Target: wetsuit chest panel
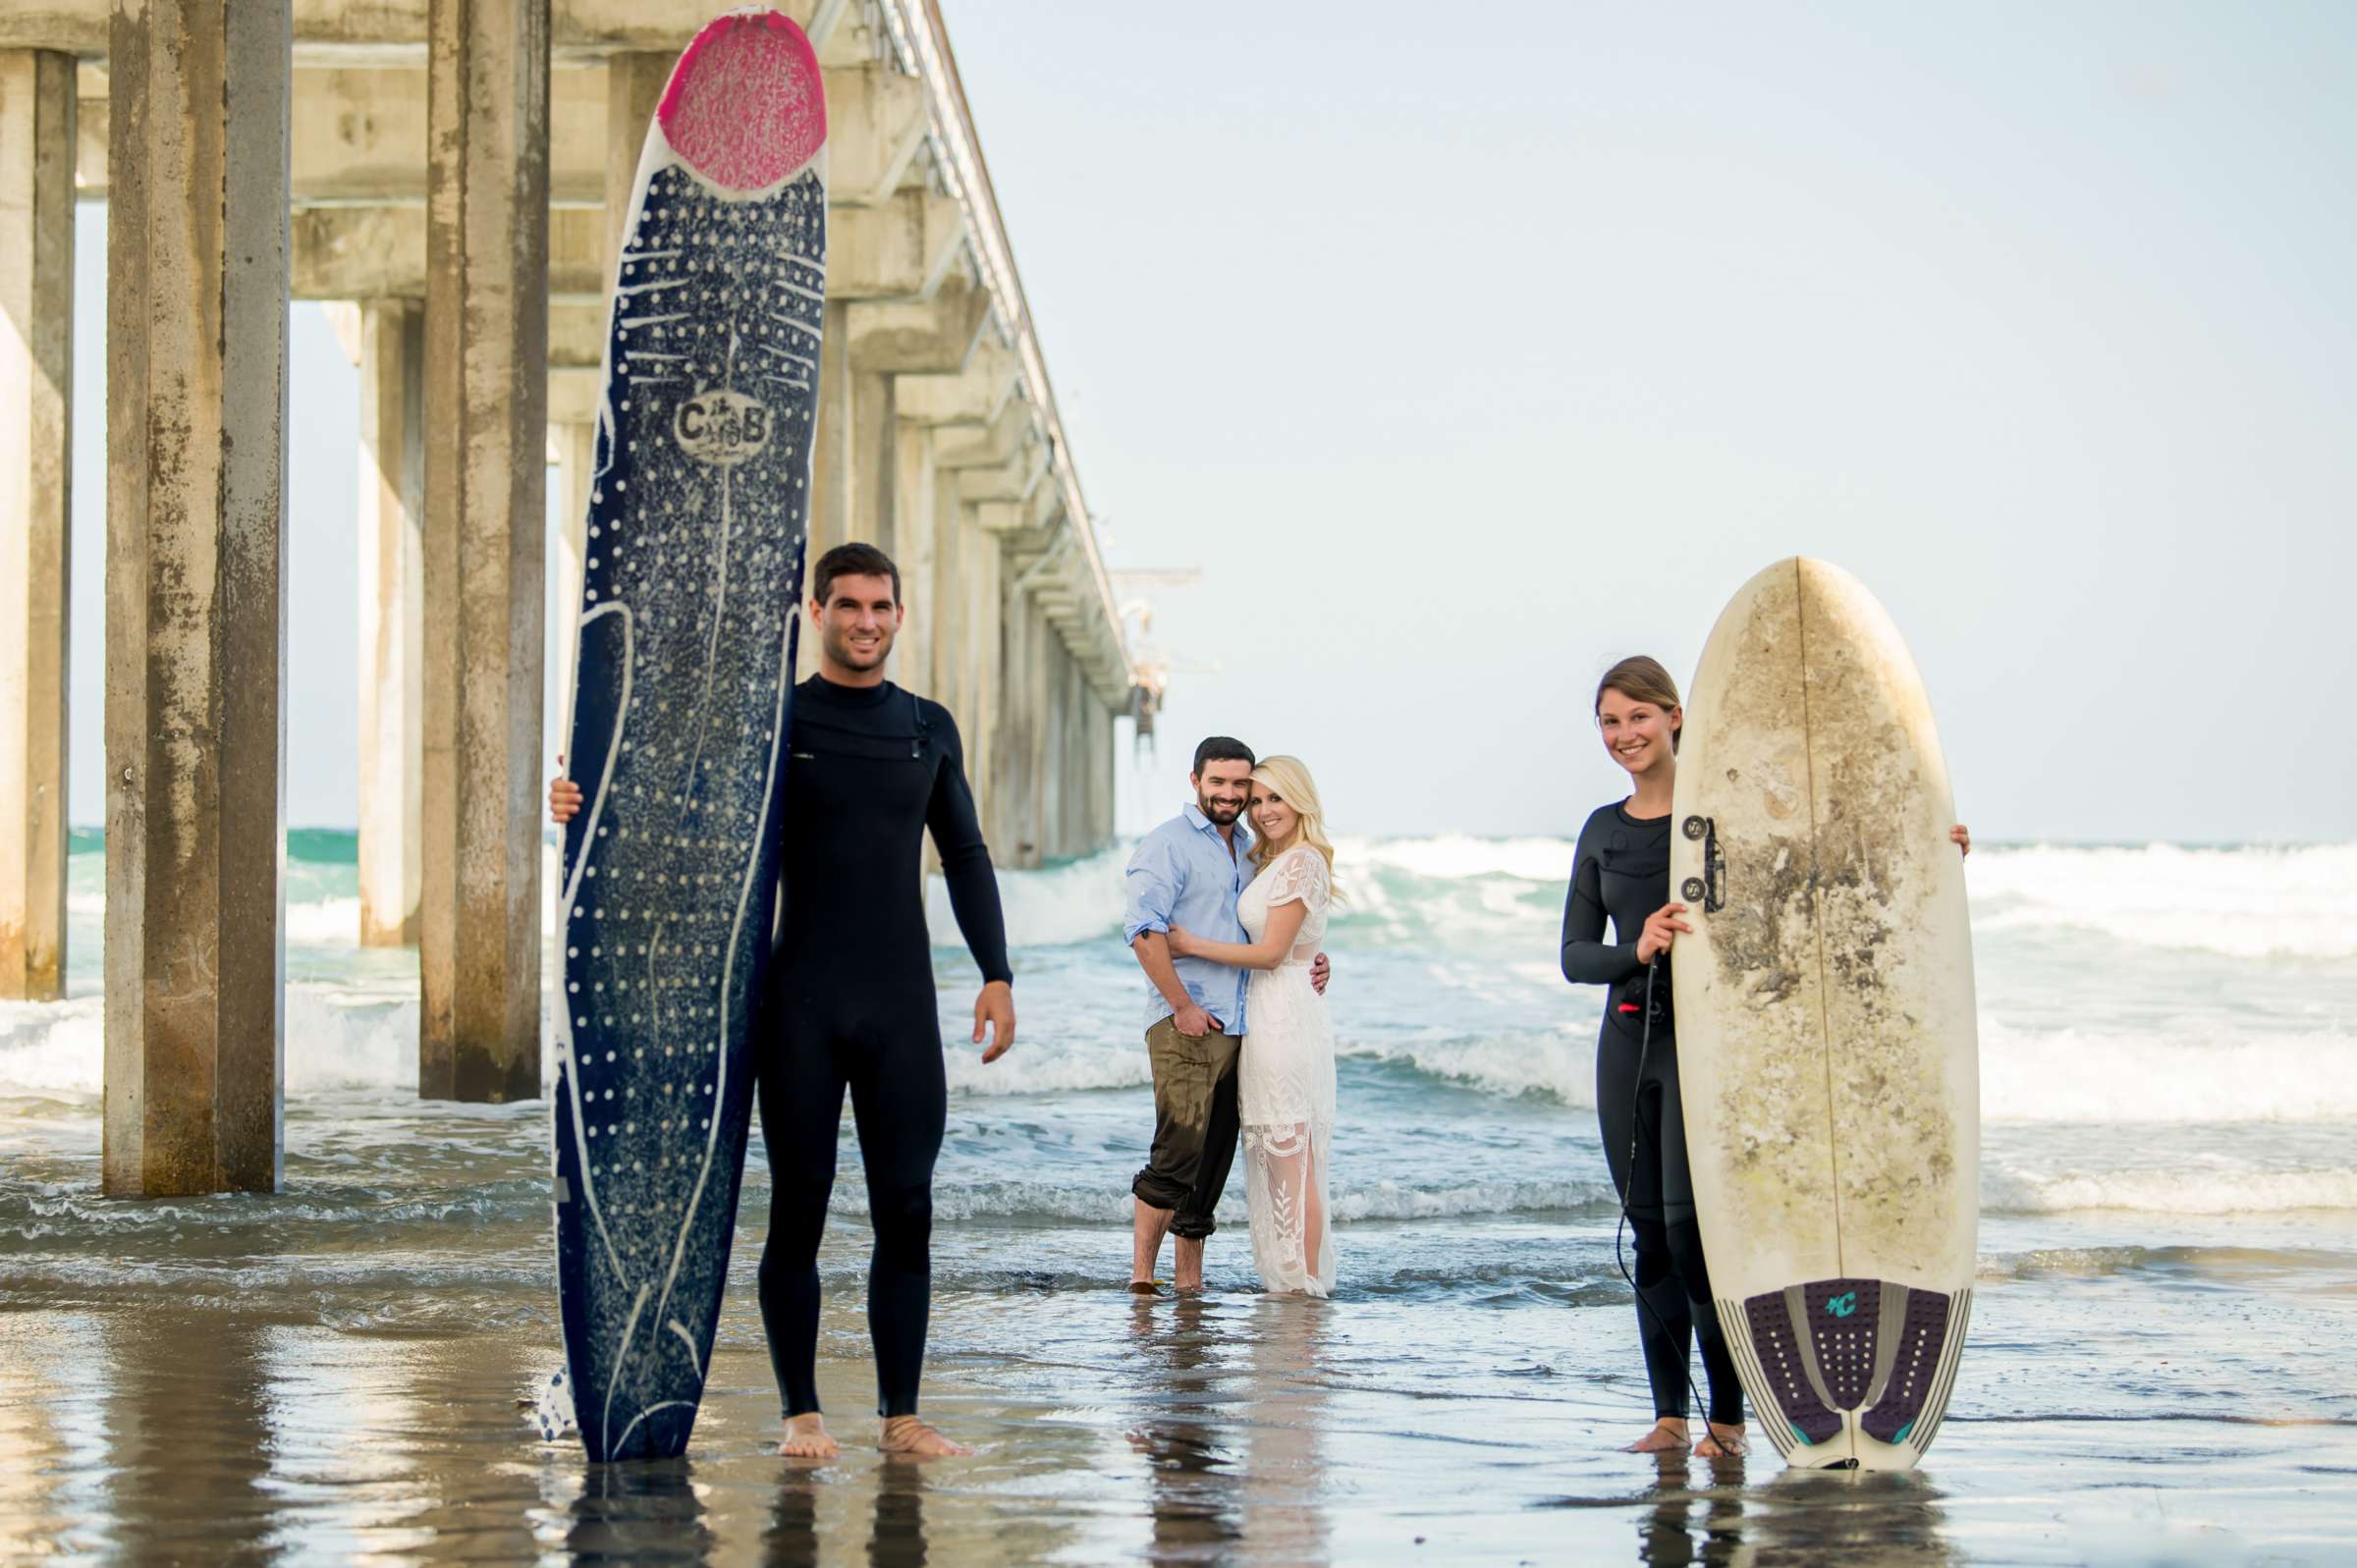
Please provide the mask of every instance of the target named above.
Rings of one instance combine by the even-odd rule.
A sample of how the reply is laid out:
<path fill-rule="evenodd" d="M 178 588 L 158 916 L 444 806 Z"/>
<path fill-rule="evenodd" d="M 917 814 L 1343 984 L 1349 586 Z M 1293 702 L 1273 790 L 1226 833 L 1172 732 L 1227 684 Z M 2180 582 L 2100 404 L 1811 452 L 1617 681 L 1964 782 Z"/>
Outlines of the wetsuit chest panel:
<path fill-rule="evenodd" d="M 798 686 L 790 735 L 782 847 L 778 961 L 797 971 L 816 965 L 870 975 L 881 962 L 930 984 L 930 947 L 920 892 L 927 814 L 945 759 L 912 698 L 892 685 L 852 692 L 814 684 L 815 678 Z"/>
<path fill-rule="evenodd" d="M 1637 837 L 1632 831 L 1620 830 L 1599 852 L 1600 885 L 1604 900 L 1613 914 L 1619 940 L 1634 940 L 1651 913 L 1668 901 L 1670 852 L 1667 832 Z"/>
<path fill-rule="evenodd" d="M 1620 942 L 1636 942 L 1648 918 L 1670 900 L 1670 820 L 1634 821 L 1616 811 L 1595 850 L 1600 893 Z M 1617 985 L 1610 994 L 1607 1016 L 1632 1040 L 1644 1037 L 1648 1004 L 1647 979 L 1642 972 Z M 1665 955 L 1658 963 L 1650 998 L 1652 1033 L 1665 1052 L 1675 1049 L 1665 1037 L 1671 1026 L 1671 956 Z"/>
<path fill-rule="evenodd" d="M 883 819 L 921 835 L 925 811 L 934 784 L 934 759 L 910 756 L 909 741 L 851 736 L 796 734 L 793 754 L 794 770 L 787 785 L 790 810 L 831 814 L 839 820 Z"/>

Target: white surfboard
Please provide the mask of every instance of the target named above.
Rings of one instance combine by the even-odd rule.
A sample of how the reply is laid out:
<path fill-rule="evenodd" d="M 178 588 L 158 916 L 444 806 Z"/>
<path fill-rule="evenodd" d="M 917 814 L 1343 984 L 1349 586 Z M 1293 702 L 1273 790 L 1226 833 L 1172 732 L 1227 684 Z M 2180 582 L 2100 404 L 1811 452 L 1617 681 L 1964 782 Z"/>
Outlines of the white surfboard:
<path fill-rule="evenodd" d="M 1921 680 L 1894 624 L 1862 584 L 1825 562 L 1788 558 L 1747 581 L 1716 622 L 1687 694 L 1675 794 L 1671 886 L 1694 930 L 1675 944 L 1672 970 L 1680 1081 L 1698 1216 L 1720 1316 L 1762 1426 L 1791 1465 L 1910 1469 L 1933 1441 L 1947 1404 L 1967 1327 L 1977 1237 L 1978 1086 L 1974 983 L 1961 856 L 1946 836 L 1954 818 L 1946 770 Z"/>

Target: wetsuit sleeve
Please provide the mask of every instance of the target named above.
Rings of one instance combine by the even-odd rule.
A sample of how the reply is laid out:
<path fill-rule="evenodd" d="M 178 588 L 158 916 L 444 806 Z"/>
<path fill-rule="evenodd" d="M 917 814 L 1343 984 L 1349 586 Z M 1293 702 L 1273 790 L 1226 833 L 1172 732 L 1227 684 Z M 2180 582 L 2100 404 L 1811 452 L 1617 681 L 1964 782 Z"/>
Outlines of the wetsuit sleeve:
<path fill-rule="evenodd" d="M 1635 942 L 1611 944 L 1603 941 L 1608 916 L 1602 896 L 1599 863 L 1583 831 L 1567 894 L 1562 933 L 1561 963 L 1565 979 L 1575 984 L 1612 984 L 1641 972 L 1643 965 L 1637 960 Z"/>
<path fill-rule="evenodd" d="M 962 762 L 962 745 L 955 724 L 946 711 L 936 710 L 932 720 L 944 753 L 927 809 L 927 824 L 938 850 L 954 915 L 985 981 L 1012 981 L 1002 905 L 989 853 Z"/>

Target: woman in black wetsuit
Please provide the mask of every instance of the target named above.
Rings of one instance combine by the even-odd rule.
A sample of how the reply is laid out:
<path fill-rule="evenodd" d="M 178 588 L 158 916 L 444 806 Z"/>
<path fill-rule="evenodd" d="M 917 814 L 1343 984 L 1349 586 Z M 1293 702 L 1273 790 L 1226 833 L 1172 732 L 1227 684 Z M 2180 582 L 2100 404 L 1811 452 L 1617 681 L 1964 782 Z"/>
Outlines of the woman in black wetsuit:
<path fill-rule="evenodd" d="M 1684 906 L 1669 901 L 1670 834 L 1680 704 L 1674 683 L 1660 663 L 1642 656 L 1623 660 L 1607 672 L 1595 694 L 1595 714 L 1607 751 L 1630 774 L 1635 789 L 1625 800 L 1596 809 L 1581 830 L 1562 926 L 1562 966 L 1567 981 L 1612 986 L 1598 1048 L 1596 1100 L 1608 1162 L 1634 1236 L 1639 1328 L 1658 1422 L 1629 1451 L 1685 1450 L 1690 1344 L 1698 1337 L 1709 1383 L 1709 1433 L 1693 1450 L 1706 1458 L 1744 1452 L 1741 1386 L 1718 1324 L 1693 1205 L 1671 1022 L 1669 956 Z M 1618 942 L 1602 941 L 1609 913 Z"/>
<path fill-rule="evenodd" d="M 1627 799 L 1596 809 L 1580 833 L 1562 927 L 1562 967 L 1567 981 L 1611 986 L 1597 1055 L 1597 1105 L 1608 1162 L 1635 1239 L 1639 1329 L 1658 1421 L 1629 1452 L 1682 1450 L 1687 1444 L 1689 1347 L 1698 1340 L 1709 1383 L 1708 1433 L 1693 1447 L 1699 1457 L 1733 1456 L 1745 1452 L 1740 1382 L 1718 1323 L 1695 1211 L 1685 1144 L 1671 999 L 1671 954 L 1677 933 L 1690 933 L 1682 904 L 1670 900 L 1669 863 L 1677 737 L 1683 715 L 1674 681 L 1659 662 L 1641 655 L 1617 662 L 1599 681 L 1593 709 L 1606 749 L 1635 784 Z M 1969 833 L 1958 825 L 1949 836 L 1968 854 Z M 1608 913 L 1617 942 L 1603 941 Z"/>

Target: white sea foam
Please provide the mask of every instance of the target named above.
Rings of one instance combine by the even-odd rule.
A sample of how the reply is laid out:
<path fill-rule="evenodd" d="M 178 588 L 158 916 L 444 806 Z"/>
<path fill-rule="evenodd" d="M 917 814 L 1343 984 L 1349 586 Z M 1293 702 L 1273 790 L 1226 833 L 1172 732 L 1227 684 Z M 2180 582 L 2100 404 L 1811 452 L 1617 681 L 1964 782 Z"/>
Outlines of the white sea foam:
<path fill-rule="evenodd" d="M 1446 1037 L 1398 1043 L 1344 1042 L 1342 1056 L 1404 1064 L 1425 1075 L 1489 1093 L 1509 1096 L 1544 1094 L 1571 1108 L 1594 1108 L 1596 1032 L 1584 1022 L 1548 1033 L 1535 1031 L 1510 1037 Z"/>
<path fill-rule="evenodd" d="M 0 1085 L 92 1100 L 99 1094 L 103 1059 L 103 1000 L 93 996 L 53 1003 L 0 1002 Z"/>
<path fill-rule="evenodd" d="M 1980 1204 L 1986 1214 L 2053 1214 L 2104 1210 L 2196 1216 L 2357 1209 L 2357 1168 L 2299 1171 L 2225 1171 L 2206 1166 L 2200 1169 L 2046 1173 L 1984 1168 Z M 1591 1177 L 1482 1180 L 1449 1184 L 1337 1178 L 1332 1200 L 1337 1222 L 1496 1216 L 1558 1212 L 1611 1213 L 1617 1199 L 1599 1162 Z M 936 1218 L 1042 1218 L 1114 1223 L 1128 1220 L 1131 1201 L 1125 1180 L 1069 1181 L 1043 1180 L 944 1183 L 935 1194 Z M 864 1189 L 848 1178 L 839 1185 L 832 1207 L 840 1214 L 861 1216 L 867 1212 Z M 1242 1223 L 1244 1205 L 1233 1183 L 1217 1214 L 1223 1223 Z"/>
<path fill-rule="evenodd" d="M 1018 1033 L 1017 1048 L 995 1063 L 981 1063 L 978 1050 L 952 1035 L 946 1054 L 948 1086 L 953 1094 L 990 1097 L 1134 1088 L 1151 1084 L 1150 1062 L 1141 1038 L 1117 1046 L 1081 1041 L 1037 1040 Z"/>
<path fill-rule="evenodd" d="M 1014 948 L 1057 946 L 1119 936 L 1124 905 L 1124 869 L 1130 849 L 1120 846 L 1067 864 L 1033 872 L 1001 872 L 998 879 L 1010 946 Z M 944 880 L 935 874 L 926 883 L 926 918 L 934 942 L 945 945 L 957 943 L 959 931 Z"/>
<path fill-rule="evenodd" d="M 1338 876 L 1347 878 L 1353 871 L 1379 874 L 1395 870 L 1437 881 L 1500 878 L 1564 887 L 1571 871 L 1575 845 L 1570 839 L 1550 838 L 1491 838 L 1446 834 L 1432 838 L 1380 839 L 1346 838 L 1337 841 Z"/>
<path fill-rule="evenodd" d="M 2335 1032 L 2166 1038 L 2123 1032 L 2017 1030 L 1985 1016 L 1981 1025 L 1981 1105 L 1984 1123 L 2184 1124 L 2357 1121 L 2357 1037 Z M 1543 1094 L 1573 1107 L 1593 1108 L 1595 1032 L 1586 1022 L 1505 1037 L 1445 1037 L 1399 1043 L 1343 1042 L 1343 1055 L 1403 1063 L 1427 1075 L 1503 1096 Z"/>
<path fill-rule="evenodd" d="M 2202 1216 L 2357 1209 L 2357 1168 L 2293 1171 L 2224 1170 L 2208 1163 L 2192 1168 L 2095 1172 L 2061 1171 L 2044 1173 L 1983 1168 L 1982 1207 L 1988 1213 L 2042 1214 L 2101 1210 Z"/>
<path fill-rule="evenodd" d="M 285 987 L 284 1090 L 290 1094 L 355 1089 L 414 1093 L 417 1085 L 418 1002 L 414 996 L 297 981 Z M 86 997 L 56 1003 L 0 1003 L 0 1086 L 93 1102 L 101 1091 L 104 1059 L 102 999 Z"/>
<path fill-rule="evenodd" d="M 1592 1179 L 1504 1180 L 1424 1186 L 1386 1180 L 1363 1183 L 1338 1178 L 1331 1198 L 1337 1222 L 1448 1217 L 1594 1210 L 1617 1202 L 1601 1168 Z M 1113 1180 L 1087 1183 L 1047 1180 L 968 1182 L 937 1185 L 933 1211 L 937 1220 L 1019 1217 L 1126 1224 L 1133 1213 L 1125 1168 Z M 864 1188 L 854 1181 L 840 1179 L 830 1208 L 840 1215 L 863 1216 L 868 1212 Z M 1235 1181 L 1215 1214 L 1222 1224 L 1243 1225 L 1246 1209 Z"/>
<path fill-rule="evenodd" d="M 2357 1036 L 2330 1030 L 2297 1033 L 2185 1034 L 2167 1036 L 2098 1029 L 2023 1030 L 1984 1017 L 1980 1026 L 1983 1121 L 2169 1124 L 2357 1121 Z"/>
<path fill-rule="evenodd" d="M 285 909 L 285 933 L 288 943 L 326 946 L 356 945 L 360 924 L 360 900 L 354 896 L 326 898 L 302 903 L 289 902 Z"/>
<path fill-rule="evenodd" d="M 1985 1018 L 1982 1025 L 1982 1107 L 1984 1123 L 2191 1124 L 2357 1121 L 2357 1039 L 2331 1032 L 2170 1039 L 2080 1029 L 2025 1031 Z M 376 1088 L 413 1092 L 416 1082 L 417 1002 L 413 995 L 297 981 L 286 992 L 286 1088 L 291 1092 Z M 1594 1107 L 1594 1036 L 1584 1019 L 1504 1036 L 1439 1034 L 1402 1041 L 1343 1040 L 1343 1058 L 1392 1063 L 1462 1087 L 1500 1096 L 1541 1095 L 1579 1109 Z M 1147 1055 L 1124 1026 L 1025 1036 L 1014 1054 L 986 1067 L 961 1039 L 952 1038 L 947 1054 L 949 1085 L 954 1094 L 993 1096 L 1133 1089 L 1151 1082 Z M 0 1003 L 0 1083 L 19 1089 L 95 1097 L 103 1063 L 101 1000 L 85 997 L 55 1004 Z"/>
<path fill-rule="evenodd" d="M 2198 848 L 2154 844 L 2138 848 L 2035 847 L 1990 851 L 1973 856 L 1969 875 L 1977 929 L 1988 931 L 2057 929 L 2099 932 L 2123 943 L 2247 957 L 2357 958 L 2357 843 L 2280 847 Z"/>
<path fill-rule="evenodd" d="M 285 1037 L 286 1089 L 293 1094 L 329 1089 L 380 1089 L 414 1094 L 418 1083 L 419 1004 L 413 997 L 391 1000 L 375 996 L 357 996 L 328 987 L 297 984 L 287 988 Z"/>

